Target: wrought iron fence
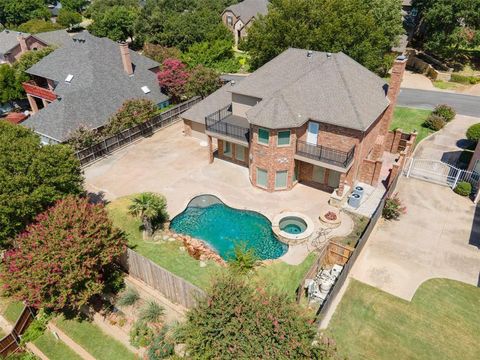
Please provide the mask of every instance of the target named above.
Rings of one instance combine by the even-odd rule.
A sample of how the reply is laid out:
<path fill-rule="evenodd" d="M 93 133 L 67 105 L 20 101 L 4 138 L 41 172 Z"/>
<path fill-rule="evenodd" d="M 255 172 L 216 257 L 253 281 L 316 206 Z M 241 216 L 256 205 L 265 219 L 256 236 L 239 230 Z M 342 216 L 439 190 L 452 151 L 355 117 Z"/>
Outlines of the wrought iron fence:
<path fill-rule="evenodd" d="M 300 155 L 311 159 L 320 161 L 345 168 L 348 167 L 353 160 L 355 149 L 355 145 L 347 152 L 335 149 L 330 148 L 323 146 L 310 144 L 304 141 L 297 140 L 297 144 L 296 153 Z"/>
<path fill-rule="evenodd" d="M 249 142 L 249 128 L 247 128 L 226 122 L 225 119 L 232 116 L 231 105 L 225 107 L 205 117 L 206 130 L 238 139 L 244 141 Z"/>
<path fill-rule="evenodd" d="M 86 165 L 140 138 L 151 135 L 160 129 L 180 120 L 179 115 L 187 110 L 202 99 L 199 97 L 195 97 L 187 101 L 177 105 L 166 111 L 160 114 L 156 115 L 152 118 L 140 124 L 122 131 L 95 144 L 89 147 L 76 152 L 76 155 L 82 166 Z"/>

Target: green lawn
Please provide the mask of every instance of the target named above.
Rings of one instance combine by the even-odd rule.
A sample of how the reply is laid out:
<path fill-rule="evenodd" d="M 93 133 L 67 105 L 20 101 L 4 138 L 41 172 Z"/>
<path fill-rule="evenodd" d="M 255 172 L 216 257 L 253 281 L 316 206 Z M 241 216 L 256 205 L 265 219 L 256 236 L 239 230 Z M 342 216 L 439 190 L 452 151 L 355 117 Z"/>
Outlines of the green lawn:
<path fill-rule="evenodd" d="M 106 334 L 97 326 L 89 321 L 67 320 L 60 317 L 55 320 L 55 324 L 73 340 L 82 347 L 89 353 L 98 360 L 132 360 L 136 358 L 134 354 L 128 350 L 125 346 L 115 339 Z"/>
<path fill-rule="evenodd" d="M 447 90 L 454 90 L 460 87 L 461 85 L 457 83 L 453 82 L 441 81 L 433 81 L 433 85 L 438 88 L 440 89 Z"/>
<path fill-rule="evenodd" d="M 128 237 L 129 245 L 136 251 L 164 268 L 198 286 L 205 289 L 210 284 L 210 280 L 216 272 L 221 271 L 221 267 L 213 262 L 208 262 L 207 267 L 201 268 L 198 261 L 194 259 L 185 252 L 178 250 L 182 243 L 178 242 L 165 242 L 153 243 L 144 241 L 140 229 L 140 221 L 127 214 L 127 209 L 133 196 L 118 199 L 109 204 L 107 208 L 112 219 L 115 225 L 124 230 Z M 278 290 L 287 292 L 291 297 L 295 296 L 295 291 L 303 276 L 315 260 L 315 256 L 311 253 L 304 262 L 297 266 L 289 265 L 282 262 L 277 262 L 260 267 L 258 271 L 258 275 L 260 280 Z"/>
<path fill-rule="evenodd" d="M 60 340 L 58 340 L 47 330 L 44 334 L 34 341 L 34 345 L 35 345 L 51 360 L 62 360 L 66 359 L 73 360 L 81 360 L 82 358 L 78 355 L 64 343 Z"/>
<path fill-rule="evenodd" d="M 17 301 L 12 301 L 10 302 L 9 302 L 6 308 L 3 313 L 3 315 L 12 325 L 16 322 L 22 311 L 24 307 L 24 303 Z"/>
<path fill-rule="evenodd" d="M 336 340 L 340 353 L 350 360 L 369 359 L 384 360 L 423 359 L 456 359 L 469 360 L 480 359 L 480 289 L 457 281 L 442 279 L 433 279 L 423 283 L 417 291 L 411 303 L 352 279 L 350 285 L 332 319 L 327 333 Z"/>
<path fill-rule="evenodd" d="M 423 123 L 431 112 L 432 111 L 427 110 L 410 108 L 406 107 L 399 107 L 397 106 L 394 111 L 394 114 L 391 126 L 391 130 L 395 129 L 400 128 L 405 132 L 411 132 L 415 129 L 418 133 L 416 140 L 416 144 L 417 143 L 424 138 L 430 134 L 434 132 L 433 130 L 423 127 Z"/>

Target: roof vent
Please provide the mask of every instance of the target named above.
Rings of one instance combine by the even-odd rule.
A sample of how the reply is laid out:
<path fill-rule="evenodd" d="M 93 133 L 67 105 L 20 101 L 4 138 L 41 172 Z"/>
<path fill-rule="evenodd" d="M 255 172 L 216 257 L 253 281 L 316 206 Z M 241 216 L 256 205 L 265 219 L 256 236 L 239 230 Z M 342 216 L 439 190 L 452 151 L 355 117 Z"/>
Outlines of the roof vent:
<path fill-rule="evenodd" d="M 231 80 L 230 83 L 231 86 L 234 86 L 235 85 L 235 81 L 233 80 Z"/>
<path fill-rule="evenodd" d="M 65 78 L 65 82 L 67 83 L 71 83 L 72 80 L 74 76 L 71 74 L 67 74 L 69 75 Z"/>
<path fill-rule="evenodd" d="M 141 90 L 146 94 L 150 93 L 150 88 L 149 90 L 148 86 L 145 86 L 141 87 Z"/>
<path fill-rule="evenodd" d="M 308 58 L 312 57 L 313 53 L 313 51 L 309 50 L 307 52 L 307 57 L 310 57 Z"/>
<path fill-rule="evenodd" d="M 332 57 L 332 53 L 328 52 L 326 54 L 327 58 L 331 58 Z"/>

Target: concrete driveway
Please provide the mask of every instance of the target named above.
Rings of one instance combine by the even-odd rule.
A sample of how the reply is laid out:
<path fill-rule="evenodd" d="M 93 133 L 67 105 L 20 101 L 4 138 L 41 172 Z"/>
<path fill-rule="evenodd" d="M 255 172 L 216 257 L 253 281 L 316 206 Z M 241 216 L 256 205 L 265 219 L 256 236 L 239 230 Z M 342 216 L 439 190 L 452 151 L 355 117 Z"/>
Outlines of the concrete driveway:
<path fill-rule="evenodd" d="M 463 165 L 458 163 L 460 155 L 468 144 L 465 135 L 467 128 L 476 123 L 480 123 L 480 118 L 460 115 L 457 115 L 454 120 L 449 123 L 441 130 L 423 141 L 419 147 L 415 150 L 414 157 L 418 159 L 426 159 L 439 160 L 454 165 Z M 464 167 L 469 165 L 467 164 L 463 164 Z"/>
<path fill-rule="evenodd" d="M 480 270 L 480 207 L 475 207 L 470 200 L 456 194 L 447 187 L 432 184 L 420 180 L 401 178 L 397 188 L 400 197 L 407 207 L 407 213 L 398 221 L 380 221 L 364 248 L 353 268 L 351 274 L 354 278 L 402 298 L 410 301 L 418 288 L 424 281 L 433 278 L 448 278 L 478 286 Z"/>

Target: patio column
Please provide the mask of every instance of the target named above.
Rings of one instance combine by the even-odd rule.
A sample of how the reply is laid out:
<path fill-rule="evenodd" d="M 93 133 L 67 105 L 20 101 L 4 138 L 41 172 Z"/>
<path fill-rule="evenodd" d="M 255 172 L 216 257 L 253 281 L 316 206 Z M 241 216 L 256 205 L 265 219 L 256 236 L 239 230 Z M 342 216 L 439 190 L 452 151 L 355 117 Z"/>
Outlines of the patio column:
<path fill-rule="evenodd" d="M 39 110 L 35 100 L 31 95 L 27 94 L 27 97 L 28 101 L 33 113 L 37 113 Z"/>
<path fill-rule="evenodd" d="M 213 163 L 214 160 L 213 147 L 212 137 L 208 135 L 208 144 L 209 158 L 209 162 L 210 164 Z"/>
<path fill-rule="evenodd" d="M 46 107 L 47 107 L 49 103 L 48 101 L 42 98 L 42 102 L 45 108 Z"/>

